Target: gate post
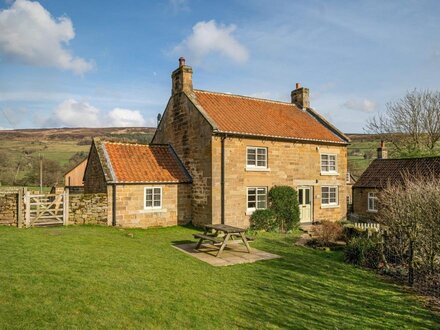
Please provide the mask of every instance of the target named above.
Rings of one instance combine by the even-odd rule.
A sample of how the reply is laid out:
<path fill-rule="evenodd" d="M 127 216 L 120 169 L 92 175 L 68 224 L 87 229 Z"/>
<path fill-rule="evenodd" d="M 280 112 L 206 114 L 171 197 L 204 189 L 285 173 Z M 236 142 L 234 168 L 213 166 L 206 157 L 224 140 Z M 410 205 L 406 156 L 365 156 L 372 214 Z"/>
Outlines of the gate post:
<path fill-rule="evenodd" d="M 63 195 L 63 225 L 66 226 L 68 225 L 69 217 L 69 188 L 65 188 Z"/>
<path fill-rule="evenodd" d="M 17 198 L 17 226 L 18 228 L 22 228 L 23 222 L 23 198 L 24 198 L 23 194 L 24 188 L 20 188 L 18 191 Z"/>
<path fill-rule="evenodd" d="M 29 228 L 30 226 L 30 193 L 31 192 L 27 191 L 25 193 L 25 200 L 26 210 L 25 215 L 26 221 L 26 228 Z"/>

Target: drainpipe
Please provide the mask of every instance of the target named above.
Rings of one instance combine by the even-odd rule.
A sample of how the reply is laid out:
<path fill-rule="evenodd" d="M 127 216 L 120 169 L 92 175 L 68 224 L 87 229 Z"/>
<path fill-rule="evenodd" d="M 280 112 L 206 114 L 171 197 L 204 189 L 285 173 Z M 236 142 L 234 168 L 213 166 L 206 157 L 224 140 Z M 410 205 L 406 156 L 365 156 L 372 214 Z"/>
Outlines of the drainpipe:
<path fill-rule="evenodd" d="M 222 136 L 221 139 L 221 224 L 225 224 L 225 173 L 225 142 L 226 136 Z"/>
<path fill-rule="evenodd" d="M 112 188 L 112 226 L 116 226 L 116 185 L 117 184 L 113 183 Z"/>

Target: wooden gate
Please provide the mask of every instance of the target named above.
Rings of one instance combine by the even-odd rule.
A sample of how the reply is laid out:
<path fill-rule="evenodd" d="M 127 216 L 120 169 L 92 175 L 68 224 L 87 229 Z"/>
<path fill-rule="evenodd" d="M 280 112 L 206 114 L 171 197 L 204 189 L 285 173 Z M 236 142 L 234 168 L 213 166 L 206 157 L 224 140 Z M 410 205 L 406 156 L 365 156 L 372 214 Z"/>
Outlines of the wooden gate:
<path fill-rule="evenodd" d="M 28 191 L 25 196 L 26 216 L 26 227 L 28 228 L 34 226 L 44 226 L 67 225 L 68 221 L 68 189 L 62 193 L 58 194 L 30 194 Z"/>

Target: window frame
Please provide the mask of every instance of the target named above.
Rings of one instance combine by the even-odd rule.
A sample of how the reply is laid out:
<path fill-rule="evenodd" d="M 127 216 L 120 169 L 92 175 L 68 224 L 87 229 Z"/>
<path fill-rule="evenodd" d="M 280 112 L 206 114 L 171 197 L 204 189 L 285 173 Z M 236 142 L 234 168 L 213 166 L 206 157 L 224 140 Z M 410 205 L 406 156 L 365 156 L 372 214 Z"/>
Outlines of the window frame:
<path fill-rule="evenodd" d="M 263 186 L 258 186 L 260 187 L 254 186 L 250 187 L 246 187 L 246 214 L 251 214 L 255 211 L 258 210 L 267 209 L 268 199 L 268 188 Z M 263 208 L 259 208 L 258 205 L 258 198 L 259 194 L 258 193 L 258 189 L 264 189 L 265 193 L 264 192 L 265 198 L 265 207 Z M 255 207 L 249 207 L 249 190 L 251 189 L 255 189 Z"/>
<path fill-rule="evenodd" d="M 143 201 L 144 199 L 144 210 L 158 210 L 163 208 L 163 191 L 162 187 L 158 186 L 147 186 L 149 187 L 144 187 L 144 196 Z M 154 196 L 155 196 L 154 190 L 159 188 L 160 192 L 160 196 L 159 203 L 160 201 L 160 206 L 156 206 L 154 205 L 156 200 Z M 147 206 L 146 203 L 147 200 L 146 197 L 147 190 L 151 190 L 152 198 L 151 200 L 152 204 L 151 206 Z"/>
<path fill-rule="evenodd" d="M 367 199 L 367 211 L 370 212 L 377 213 L 378 211 L 378 199 L 377 192 L 368 192 Z M 370 200 L 372 201 L 373 207 L 374 208 L 370 208 Z"/>
<path fill-rule="evenodd" d="M 334 207 L 339 207 L 339 186 L 331 185 L 327 185 L 325 186 L 321 186 L 321 207 L 325 208 Z M 327 188 L 329 189 L 328 194 L 329 194 L 327 198 L 329 202 L 325 203 L 324 202 L 324 196 L 323 198 L 324 193 L 323 189 L 325 188 Z M 331 189 L 335 189 L 335 202 L 331 202 L 331 196 L 330 198 L 331 190 Z"/>
<path fill-rule="evenodd" d="M 268 148 L 266 147 L 246 146 L 246 169 L 268 169 Z M 265 152 L 265 164 L 264 166 L 258 165 L 258 150 L 264 150 Z M 255 154 L 255 161 L 254 159 L 255 164 L 254 165 L 250 165 L 249 162 L 249 150 L 254 150 Z"/>
<path fill-rule="evenodd" d="M 321 153 L 320 156 L 320 171 L 321 175 L 337 175 L 338 173 L 338 155 L 334 153 Z M 323 156 L 327 156 L 327 162 L 331 161 L 330 160 L 330 157 L 333 155 L 335 164 L 334 165 L 335 169 L 334 170 L 330 170 L 330 164 L 328 163 L 327 165 L 323 165 Z M 328 168 L 325 170 L 323 170 L 323 166 L 325 166 Z"/>

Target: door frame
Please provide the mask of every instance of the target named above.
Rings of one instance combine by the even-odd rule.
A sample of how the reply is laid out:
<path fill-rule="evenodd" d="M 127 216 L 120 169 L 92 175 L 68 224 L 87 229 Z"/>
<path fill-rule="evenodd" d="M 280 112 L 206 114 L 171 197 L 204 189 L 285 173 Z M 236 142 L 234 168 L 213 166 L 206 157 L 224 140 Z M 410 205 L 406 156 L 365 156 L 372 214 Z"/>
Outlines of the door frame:
<path fill-rule="evenodd" d="M 297 187 L 298 193 L 298 199 L 299 197 L 299 190 L 302 189 L 309 189 L 310 193 L 310 221 L 302 223 L 313 223 L 314 221 L 314 186 L 310 185 L 302 185 Z M 301 225 L 301 213 L 300 214 L 300 222 L 299 222 Z M 301 212 L 301 209 L 300 211 Z"/>

